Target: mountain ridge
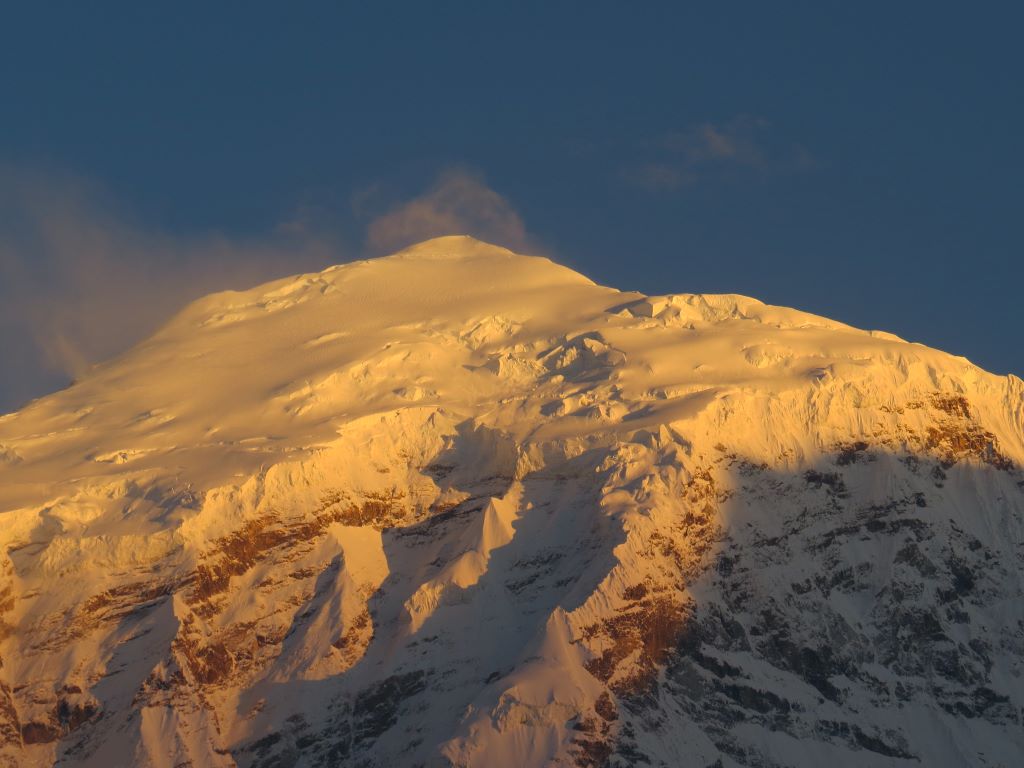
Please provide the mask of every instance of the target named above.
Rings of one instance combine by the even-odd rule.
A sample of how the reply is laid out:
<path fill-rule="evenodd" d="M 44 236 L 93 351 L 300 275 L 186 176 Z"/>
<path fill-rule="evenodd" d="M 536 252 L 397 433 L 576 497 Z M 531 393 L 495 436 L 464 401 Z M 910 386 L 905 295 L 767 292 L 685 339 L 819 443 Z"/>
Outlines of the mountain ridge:
<path fill-rule="evenodd" d="M 0 420 L 0 659 L 0 753 L 13 765 L 673 765 L 686 758 L 707 765 L 1010 765 L 1023 743 L 1024 385 L 934 349 L 738 295 L 622 293 L 546 260 L 453 236 L 386 256 L 197 300 L 133 350 L 95 368 L 74 385 Z"/>

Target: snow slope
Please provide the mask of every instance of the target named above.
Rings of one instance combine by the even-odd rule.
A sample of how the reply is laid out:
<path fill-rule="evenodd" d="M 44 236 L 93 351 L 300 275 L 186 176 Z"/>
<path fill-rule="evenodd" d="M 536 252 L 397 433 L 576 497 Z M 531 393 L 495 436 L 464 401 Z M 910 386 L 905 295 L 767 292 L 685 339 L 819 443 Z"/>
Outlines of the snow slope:
<path fill-rule="evenodd" d="M 398 254 L 204 298 L 187 307 L 151 338 L 60 392 L 0 418 L 0 752 L 10 765 L 167 766 L 384 766 L 665 765 L 778 766 L 1019 765 L 1024 740 L 1024 383 L 917 344 L 736 295 L 645 296 L 602 287 L 564 267 L 459 236 L 428 241 Z"/>

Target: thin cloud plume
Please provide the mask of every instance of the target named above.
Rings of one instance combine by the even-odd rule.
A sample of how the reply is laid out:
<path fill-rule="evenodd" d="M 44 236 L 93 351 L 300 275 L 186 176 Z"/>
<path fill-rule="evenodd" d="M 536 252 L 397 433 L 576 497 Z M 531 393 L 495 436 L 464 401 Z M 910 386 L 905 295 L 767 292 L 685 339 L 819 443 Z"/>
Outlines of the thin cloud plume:
<path fill-rule="evenodd" d="M 434 237 L 455 234 L 466 234 L 516 250 L 523 250 L 528 244 L 527 232 L 522 219 L 507 199 L 489 187 L 476 175 L 463 170 L 444 172 L 431 188 L 423 194 L 393 208 L 369 222 L 366 241 L 368 250 L 375 254 L 388 253 L 417 242 Z"/>

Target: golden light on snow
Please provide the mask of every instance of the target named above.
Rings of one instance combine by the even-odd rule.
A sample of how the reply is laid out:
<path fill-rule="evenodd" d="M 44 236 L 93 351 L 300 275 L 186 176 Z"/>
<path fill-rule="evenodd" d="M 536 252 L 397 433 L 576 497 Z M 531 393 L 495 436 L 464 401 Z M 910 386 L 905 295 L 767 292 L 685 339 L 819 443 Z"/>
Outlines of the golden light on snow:
<path fill-rule="evenodd" d="M 850 761 L 880 749 L 942 765 L 949 731 L 970 750 L 997 756 L 1021 743 L 1015 718 L 997 719 L 1005 689 L 993 668 L 1014 669 L 1013 627 L 1024 619 L 1016 583 L 984 575 L 1018 558 L 1024 387 L 1018 379 L 993 376 L 943 352 L 742 296 L 618 292 L 543 258 L 524 256 L 465 237 L 444 237 L 381 259 L 356 262 L 197 301 L 129 353 L 87 372 L 77 384 L 0 420 L 0 655 L 0 748 L 18 764 L 49 764 L 76 739 L 92 764 L 227 764 L 297 756 L 487 766 L 584 764 L 626 744 L 648 755 L 712 764 L 720 753 L 708 734 L 728 733 L 733 745 L 787 763 L 795 733 L 812 732 L 822 718 L 865 723 L 861 739 L 821 741 L 822 756 Z M 912 665 L 934 662 L 966 628 L 992 641 L 945 678 L 934 664 L 926 679 Z M 895 732 L 884 678 L 897 681 L 911 726 Z M 935 703 L 948 694 L 973 713 L 970 721 Z M 644 702 L 657 694 L 666 721 L 645 720 Z M 733 730 L 723 718 L 740 711 L 746 726 Z M 910 598 L 899 579 L 928 589 Z"/>

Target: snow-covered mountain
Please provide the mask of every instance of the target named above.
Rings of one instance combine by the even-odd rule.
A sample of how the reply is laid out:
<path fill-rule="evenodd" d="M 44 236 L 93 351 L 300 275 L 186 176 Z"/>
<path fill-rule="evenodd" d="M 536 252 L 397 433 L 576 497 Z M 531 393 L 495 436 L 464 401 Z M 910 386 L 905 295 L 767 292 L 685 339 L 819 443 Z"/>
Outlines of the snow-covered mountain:
<path fill-rule="evenodd" d="M 545 259 L 521 256 L 466 237 L 435 239 L 386 258 L 359 262 L 195 301 L 150 339 L 71 386 L 0 420 L 0 743 L 10 766 L 118 766 L 1020 766 L 1024 748 L 1024 384 L 927 347 L 736 295 L 645 296 L 604 287 Z"/>

